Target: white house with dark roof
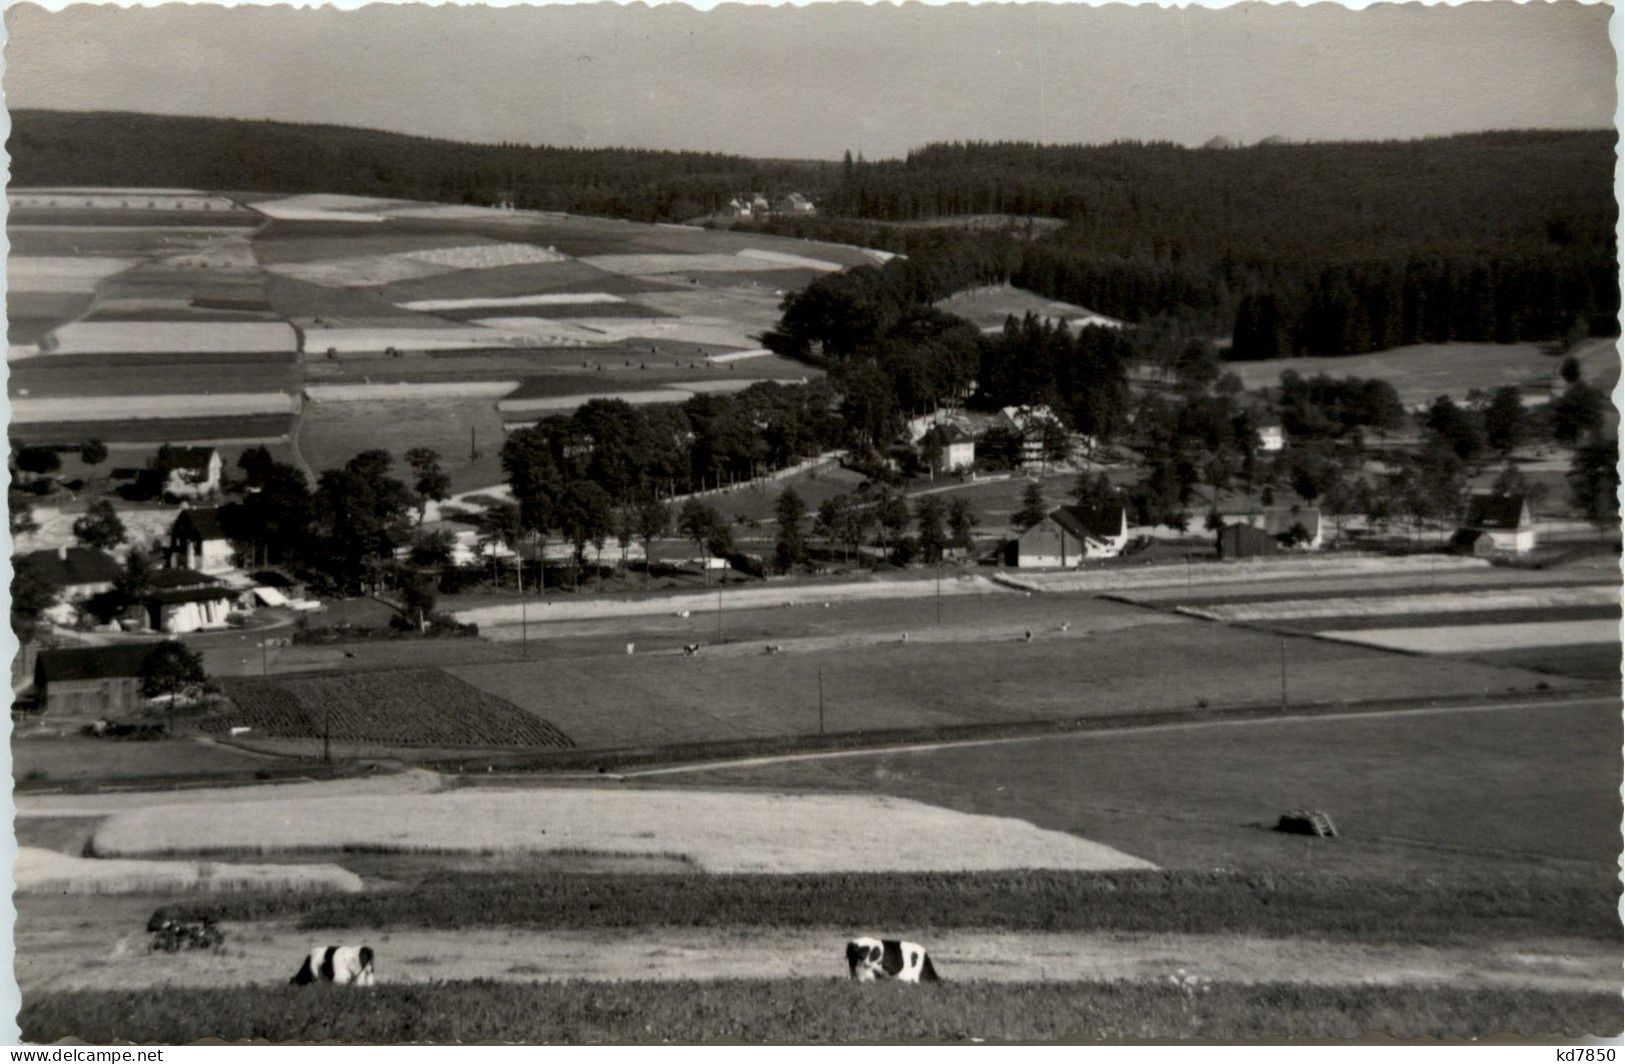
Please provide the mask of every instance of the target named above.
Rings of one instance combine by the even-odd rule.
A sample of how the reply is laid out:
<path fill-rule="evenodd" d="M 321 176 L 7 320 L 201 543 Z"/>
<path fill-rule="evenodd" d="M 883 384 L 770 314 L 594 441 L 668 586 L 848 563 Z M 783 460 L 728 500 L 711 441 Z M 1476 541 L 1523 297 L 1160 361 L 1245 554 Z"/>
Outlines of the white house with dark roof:
<path fill-rule="evenodd" d="M 79 615 L 78 603 L 110 590 L 124 570 L 112 556 L 101 550 L 75 546 L 64 546 L 51 550 L 40 550 L 16 555 L 13 560 L 14 568 L 26 566 L 41 576 L 55 594 L 55 603 L 45 611 L 46 618 L 59 625 L 72 625 Z"/>
<path fill-rule="evenodd" d="M 207 574 L 220 574 L 235 568 L 235 552 L 220 523 L 218 509 L 211 507 L 183 508 L 171 527 L 166 555 L 169 568 L 194 570 Z"/>
<path fill-rule="evenodd" d="M 1475 549 L 1485 548 L 1494 553 L 1527 553 L 1535 548 L 1538 538 L 1531 511 L 1523 495 L 1499 495 L 1492 493 L 1475 493 L 1470 500 L 1463 525 L 1451 542 L 1457 546 L 1469 546 Z"/>

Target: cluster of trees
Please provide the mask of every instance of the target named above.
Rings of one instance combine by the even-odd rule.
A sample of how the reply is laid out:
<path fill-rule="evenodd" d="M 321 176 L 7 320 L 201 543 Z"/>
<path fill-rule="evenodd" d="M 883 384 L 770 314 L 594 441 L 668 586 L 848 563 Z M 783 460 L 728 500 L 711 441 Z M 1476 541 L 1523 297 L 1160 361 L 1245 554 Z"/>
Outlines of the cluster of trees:
<path fill-rule="evenodd" d="M 1002 333 L 982 339 L 975 402 L 990 409 L 1012 406 L 1049 405 L 1077 431 L 1107 442 L 1126 428 L 1132 408 L 1128 384 L 1128 368 L 1141 352 L 1137 338 L 1121 329 L 1093 326 L 1072 331 L 1062 324 L 1028 315 L 1020 321 L 1008 319 Z"/>
<path fill-rule="evenodd" d="M 908 499 L 894 488 L 869 482 L 860 490 L 824 499 L 813 516 L 811 532 L 850 559 L 870 546 L 882 561 L 905 563 L 916 560 L 932 563 L 942 560 L 949 549 L 970 550 L 975 526 L 975 514 L 968 500 L 958 496 L 946 501 L 935 495 L 922 495 L 911 504 Z M 805 557 L 806 537 L 802 529 L 808 509 L 792 488 L 784 490 L 777 505 L 779 535 L 774 558 L 781 571 L 787 571 Z"/>
<path fill-rule="evenodd" d="M 797 190 L 815 196 L 838 179 L 838 167 L 831 162 L 758 160 L 714 153 L 562 148 L 513 144 L 472 144 L 341 126 L 108 112 L 74 112 L 25 109 L 14 112 L 9 148 L 18 185 L 158 187 L 336 193 L 482 205 L 509 203 L 523 209 L 561 210 L 649 221 L 685 221 L 717 210 L 744 189 L 776 196 Z"/>
<path fill-rule="evenodd" d="M 555 533 L 574 546 L 579 563 L 590 545 L 600 552 L 612 536 L 624 548 L 637 539 L 647 543 L 667 532 L 673 519 L 660 499 L 756 478 L 841 442 L 843 425 L 831 387 L 822 381 L 799 387 L 763 382 L 735 395 L 699 395 L 680 405 L 636 407 L 619 400 L 592 400 L 570 415 L 556 415 L 508 436 L 500 459 L 517 501 L 512 513 L 501 511 L 502 528 L 491 530 L 492 537 L 513 544 L 526 535 L 544 539 Z M 676 518 L 682 532 L 712 554 L 725 554 L 731 547 L 726 526 L 707 505 L 692 500 Z"/>

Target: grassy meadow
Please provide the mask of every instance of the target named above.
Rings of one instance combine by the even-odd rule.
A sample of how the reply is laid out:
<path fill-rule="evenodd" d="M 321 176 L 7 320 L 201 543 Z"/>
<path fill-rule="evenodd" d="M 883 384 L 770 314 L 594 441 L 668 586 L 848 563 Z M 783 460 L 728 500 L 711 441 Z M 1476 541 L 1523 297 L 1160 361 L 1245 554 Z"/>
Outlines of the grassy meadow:
<path fill-rule="evenodd" d="M 522 985 L 482 982 L 376 987 L 367 992 L 292 987 L 45 993 L 29 998 L 18 1015 L 23 1040 L 42 1043 L 72 1037 L 91 1042 L 182 1043 L 201 1038 L 358 1042 L 475 1041 L 590 1043 L 625 1040 L 656 1042 L 852 1042 L 1008 1040 L 1031 1041 L 1122 1041 L 1207 1038 L 1220 1040 L 1357 1038 L 1376 1032 L 1399 1038 L 1478 1039 L 1497 1035 L 1568 1041 L 1619 1031 L 1622 1010 L 1617 995 L 1395 986 L 1321 987 L 1291 985 L 1064 983 L 1035 986 L 988 983 L 868 986 L 826 979 L 678 982 L 548 983 Z"/>

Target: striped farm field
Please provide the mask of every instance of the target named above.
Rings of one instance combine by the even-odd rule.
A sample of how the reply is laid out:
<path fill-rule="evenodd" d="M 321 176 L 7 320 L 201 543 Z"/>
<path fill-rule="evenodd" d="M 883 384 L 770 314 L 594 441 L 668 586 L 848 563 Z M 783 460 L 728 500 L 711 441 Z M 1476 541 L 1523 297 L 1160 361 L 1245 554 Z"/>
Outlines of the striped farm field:
<path fill-rule="evenodd" d="M 221 322 L 176 320 L 164 322 L 147 321 L 81 322 L 70 323 L 56 330 L 56 345 L 51 353 L 148 352 L 183 353 L 283 352 L 298 350 L 297 336 L 290 325 L 280 322 Z"/>
<path fill-rule="evenodd" d="M 515 746 L 564 748 L 572 745 L 571 739 L 547 721 L 437 669 L 405 669 L 378 672 L 298 675 L 275 679 L 240 677 L 221 680 L 234 707 L 206 725 L 213 731 L 246 726 L 257 736 L 277 738 L 311 738 L 328 736 L 340 740 L 397 744 L 405 746 L 449 746 L 482 747 Z"/>
<path fill-rule="evenodd" d="M 1380 648 L 1430 654 L 1453 654 L 1549 647 L 1571 647 L 1576 645 L 1618 643 L 1620 639 L 1620 622 L 1614 618 L 1585 620 L 1435 627 L 1396 627 L 1322 632 L 1324 638 Z"/>
<path fill-rule="evenodd" d="M 109 817 L 94 834 L 94 852 L 110 856 L 226 852 L 242 854 L 375 848 L 403 852 L 517 853 L 582 852 L 685 857 L 709 872 L 968 871 L 1029 868 L 1091 870 L 1150 869 L 1150 863 L 1065 832 L 1043 830 L 1021 820 L 961 813 L 905 799 L 873 796 L 660 789 L 611 790 L 564 787 L 504 791 L 488 789 L 451 791 L 436 794 L 346 797 L 323 800 L 276 799 L 228 805 L 147 806 Z"/>
<path fill-rule="evenodd" d="M 1616 583 L 1490 591 L 1474 591 L 1280 600 L 1239 604 L 1179 607 L 1179 612 L 1216 620 L 1236 622 L 1262 622 L 1308 618 L 1383 617 L 1411 614 L 1436 614 L 1574 607 L 1618 606 L 1621 592 Z"/>
<path fill-rule="evenodd" d="M 249 864 L 159 860 L 104 860 L 79 857 L 27 846 L 19 848 L 14 868 L 15 888 L 19 894 L 147 894 L 177 890 L 215 892 L 270 891 L 280 893 L 303 892 L 357 892 L 363 888 L 359 875 L 332 864 Z"/>
<path fill-rule="evenodd" d="M 106 444 L 125 443 L 129 444 L 266 442 L 286 439 L 293 428 L 293 415 L 285 413 L 238 416 L 127 418 L 93 421 L 44 421 L 20 423 L 14 419 L 7 432 L 14 444 L 38 444 L 75 445 L 92 432 Z"/>

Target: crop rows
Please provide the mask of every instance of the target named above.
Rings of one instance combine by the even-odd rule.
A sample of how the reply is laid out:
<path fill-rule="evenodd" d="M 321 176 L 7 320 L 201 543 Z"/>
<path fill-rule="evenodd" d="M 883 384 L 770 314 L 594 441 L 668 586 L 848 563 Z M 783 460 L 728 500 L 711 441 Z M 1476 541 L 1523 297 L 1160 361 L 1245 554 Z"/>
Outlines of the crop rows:
<path fill-rule="evenodd" d="M 271 679 L 240 677 L 221 681 L 234 707 L 209 723 L 216 731 L 235 726 L 249 726 L 259 735 L 283 738 L 314 738 L 326 735 L 336 740 L 377 742 L 410 746 L 481 747 L 485 746 L 570 747 L 574 742 L 557 727 L 435 668 L 304 676 Z"/>

